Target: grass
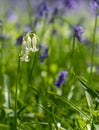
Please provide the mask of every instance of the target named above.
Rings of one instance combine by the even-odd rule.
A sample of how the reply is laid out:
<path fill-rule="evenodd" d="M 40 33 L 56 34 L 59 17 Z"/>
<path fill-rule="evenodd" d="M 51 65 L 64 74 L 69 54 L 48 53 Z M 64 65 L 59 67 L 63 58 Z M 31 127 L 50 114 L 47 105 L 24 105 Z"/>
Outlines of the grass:
<path fill-rule="evenodd" d="M 49 21 L 51 17 L 49 14 L 47 17 L 37 17 L 31 13 L 32 7 L 30 1 L 27 1 L 27 9 L 25 14 L 16 9 L 16 15 L 19 16 L 17 21 L 13 22 L 8 19 L 2 11 L 0 31 L 0 96 L 0 130 L 98 130 L 99 128 L 99 66 L 99 54 L 98 49 L 99 45 L 98 40 L 99 40 L 98 35 L 99 31 L 98 30 L 98 16 L 94 16 L 90 18 L 90 13 L 82 14 L 80 10 L 69 11 L 66 15 L 59 15 L 54 16 L 54 22 L 50 23 Z M 25 36 L 25 29 L 28 23 L 30 25 L 31 29 L 39 38 L 37 45 L 37 48 L 39 48 L 39 52 L 30 53 L 29 57 L 31 61 L 25 62 L 20 61 L 20 57 L 21 45 L 17 45 L 17 38 L 22 35 Z M 59 72 L 64 71 L 65 69 L 68 73 L 66 77 L 65 83 L 59 88 L 55 86 L 55 80 L 57 79 Z M 82 35 L 84 41 L 80 42 L 74 34 L 74 30 L 75 24 L 84 27 L 84 32 Z M 44 58 L 44 63 L 40 63 L 39 56 L 41 53 L 41 49 L 40 47 L 42 44 L 48 47 L 48 57 Z M 87 10 L 84 5 L 81 9 L 83 9 L 83 7 L 87 13 Z M 37 19 L 37 23 L 32 25 Z M 21 14 L 25 15 L 25 19 Z M 76 13 L 75 19 L 73 18 Z"/>

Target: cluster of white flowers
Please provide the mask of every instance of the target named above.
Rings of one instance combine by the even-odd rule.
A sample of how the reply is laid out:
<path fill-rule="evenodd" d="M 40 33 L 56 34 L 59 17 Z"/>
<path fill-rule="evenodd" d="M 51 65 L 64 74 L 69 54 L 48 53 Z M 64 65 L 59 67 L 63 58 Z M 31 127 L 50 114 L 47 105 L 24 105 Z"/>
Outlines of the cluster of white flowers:
<path fill-rule="evenodd" d="M 23 38 L 22 44 L 22 48 L 20 56 L 21 61 L 23 61 L 28 62 L 29 60 L 29 53 L 31 52 L 35 52 L 39 50 L 36 48 L 36 46 L 38 39 L 37 35 L 32 32 L 30 32 L 26 34 Z"/>

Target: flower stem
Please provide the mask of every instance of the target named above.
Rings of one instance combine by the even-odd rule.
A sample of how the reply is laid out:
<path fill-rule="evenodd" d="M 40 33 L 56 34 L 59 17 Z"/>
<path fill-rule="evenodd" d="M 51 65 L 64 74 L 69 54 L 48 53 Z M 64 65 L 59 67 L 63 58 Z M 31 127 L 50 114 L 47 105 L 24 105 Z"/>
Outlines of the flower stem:
<path fill-rule="evenodd" d="M 74 33 L 73 38 L 72 48 L 71 57 L 71 61 L 69 69 L 69 73 L 70 72 L 73 64 L 73 58 L 75 45 L 75 35 Z"/>
<path fill-rule="evenodd" d="M 27 81 L 28 79 L 27 84 L 27 89 L 25 93 L 26 97 L 25 95 L 25 103 L 27 103 L 28 102 L 29 104 L 29 100 L 28 100 L 30 97 L 30 89 L 28 89 L 28 86 L 32 85 L 31 84 L 32 79 L 31 81 L 32 77 L 32 76 L 34 68 L 35 61 L 36 55 L 36 51 L 34 54 L 33 52 L 33 56 L 32 54 L 33 58 L 32 62 L 31 65 L 32 63 L 30 71 L 27 78 L 28 78 Z"/>
<path fill-rule="evenodd" d="M 2 80 L 3 82 L 3 42 L 2 37 L 3 39 L 2 35 L 3 37 L 3 24 L 1 19 L 0 21 L 0 85 L 3 85 Z"/>
<path fill-rule="evenodd" d="M 15 95 L 15 130 L 17 130 L 17 96 L 18 84 L 19 77 L 20 67 L 20 56 L 18 57 L 18 61 L 17 74 L 16 82 Z"/>
<path fill-rule="evenodd" d="M 95 39 L 96 35 L 97 21 L 97 16 L 96 14 L 95 19 L 94 26 L 93 35 L 91 49 L 92 49 L 91 52 L 91 66 L 90 71 L 89 82 L 91 82 L 93 74 L 93 70 L 94 62 L 94 58 L 95 44 Z"/>
<path fill-rule="evenodd" d="M 32 15 L 32 9 L 31 5 L 30 0 L 27 0 L 27 7 L 29 20 L 29 24 L 32 29 L 33 24 Z"/>
<path fill-rule="evenodd" d="M 36 51 L 33 56 L 35 56 L 33 58 L 31 70 L 28 78 L 28 84 L 30 84 L 31 80 L 34 67 L 35 61 L 34 63 L 36 56 Z"/>
<path fill-rule="evenodd" d="M 47 17 L 44 17 L 42 25 L 41 33 L 40 40 L 42 40 L 44 36 L 46 28 Z"/>

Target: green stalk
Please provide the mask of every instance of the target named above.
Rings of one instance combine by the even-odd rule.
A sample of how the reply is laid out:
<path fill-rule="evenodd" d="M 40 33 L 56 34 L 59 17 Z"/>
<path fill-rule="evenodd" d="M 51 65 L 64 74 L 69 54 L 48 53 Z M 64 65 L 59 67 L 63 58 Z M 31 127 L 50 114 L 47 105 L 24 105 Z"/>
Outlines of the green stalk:
<path fill-rule="evenodd" d="M 90 71 L 89 82 L 91 82 L 93 75 L 93 69 L 94 63 L 94 59 L 95 45 L 96 35 L 97 21 L 97 15 L 95 15 L 95 19 L 94 26 L 93 35 L 91 49 L 92 49 L 91 52 L 91 67 Z"/>
<path fill-rule="evenodd" d="M 2 38 L 3 34 L 3 27 L 2 20 L 0 20 L 0 85 L 3 85 L 2 80 L 3 82 L 3 62 L 2 64 L 3 60 L 3 42 Z"/>
<path fill-rule="evenodd" d="M 44 36 L 47 25 L 46 27 L 47 18 L 46 15 L 43 20 L 41 32 L 40 40 L 42 41 L 42 40 Z"/>
<path fill-rule="evenodd" d="M 35 62 L 34 62 L 36 57 L 36 53 L 36 52 L 32 54 L 34 54 L 33 57 L 32 65 L 30 73 L 28 79 L 28 86 L 30 84 L 31 80 L 34 67 Z"/>
<path fill-rule="evenodd" d="M 32 29 L 33 24 L 32 15 L 32 9 L 31 5 L 30 0 L 27 0 L 27 8 L 29 20 L 29 24 Z"/>
<path fill-rule="evenodd" d="M 15 95 L 15 130 L 17 130 L 17 96 L 18 84 L 19 77 L 20 67 L 20 56 L 18 57 L 18 61 L 17 74 L 16 82 Z"/>
<path fill-rule="evenodd" d="M 69 69 L 69 73 L 70 72 L 73 64 L 73 59 L 75 46 L 75 35 L 74 33 L 73 38 L 72 48 L 71 57 L 71 61 Z"/>
<path fill-rule="evenodd" d="M 73 78 L 72 77 L 71 73 L 72 75 L 72 70 L 74 57 L 75 46 L 75 42 L 76 38 L 74 33 L 73 38 L 71 50 L 70 60 L 70 64 L 68 70 L 69 75 L 68 73 L 69 77 L 69 78 Z M 65 93 L 67 93 L 66 86 L 71 86 L 70 85 L 70 82 L 67 81 L 66 84 L 67 85 L 62 87 L 62 96 L 65 96 L 65 98 L 67 94 Z"/>
<path fill-rule="evenodd" d="M 26 97 L 25 95 L 25 101 L 24 99 L 25 103 L 29 102 L 29 100 L 28 100 L 30 97 L 30 93 L 29 95 L 30 89 L 28 87 L 31 86 L 31 80 L 32 82 L 31 78 L 32 80 L 32 76 L 34 68 L 36 56 L 36 52 L 34 52 L 32 56 L 33 56 L 33 58 L 31 57 L 33 59 L 31 64 L 31 68 L 27 70 L 30 71 L 27 78 L 27 85 L 27 89 L 25 93 Z"/>

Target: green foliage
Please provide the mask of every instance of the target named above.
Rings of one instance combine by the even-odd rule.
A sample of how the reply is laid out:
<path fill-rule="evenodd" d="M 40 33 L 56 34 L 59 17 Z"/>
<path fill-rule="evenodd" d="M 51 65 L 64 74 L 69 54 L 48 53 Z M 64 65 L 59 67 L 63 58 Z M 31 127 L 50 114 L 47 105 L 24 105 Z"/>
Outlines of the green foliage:
<path fill-rule="evenodd" d="M 94 25 L 94 21 L 93 17 L 89 22 L 85 15 L 85 17 L 77 14 L 80 13 L 80 10 L 76 11 L 76 17 L 74 21 L 74 17 L 75 13 L 71 12 L 66 16 L 55 16 L 53 24 L 49 22 L 50 17 L 38 18 L 37 24 L 38 25 L 31 29 L 39 38 L 39 40 L 37 44 L 38 52 L 31 53 L 29 54 L 30 62 L 24 62 L 20 61 L 21 45 L 17 45 L 17 38 L 21 35 L 25 36 L 25 31 L 26 24 L 32 24 L 36 19 L 35 15 L 32 19 L 31 8 L 28 8 L 25 18 L 21 16 L 24 16 L 16 9 L 16 14 L 20 16 L 19 21 L 13 22 L 9 21 L 2 13 L 3 22 L 1 27 L 0 25 L 0 130 L 98 130 L 99 128 L 99 57 L 99 52 L 96 50 L 99 46 L 98 30 L 97 26 L 99 26 L 98 23 Z M 78 24 L 80 20 L 84 17 L 84 23 L 82 20 L 82 25 L 85 29 L 83 36 L 84 38 L 89 40 L 88 45 L 85 40 L 83 42 L 79 42 L 77 38 L 74 34 L 74 29 L 75 23 Z M 59 88 L 55 86 L 55 81 L 59 72 L 65 70 L 68 72 L 64 85 Z M 41 49 L 40 46 L 44 43 L 48 48 L 48 57 L 44 60 L 44 64 L 40 62 L 39 57 Z M 29 2 L 27 6 L 31 5 Z M 53 34 L 52 31 L 56 31 Z M 93 28 L 95 28 L 93 32 Z M 17 26 L 20 25 L 20 27 Z"/>

